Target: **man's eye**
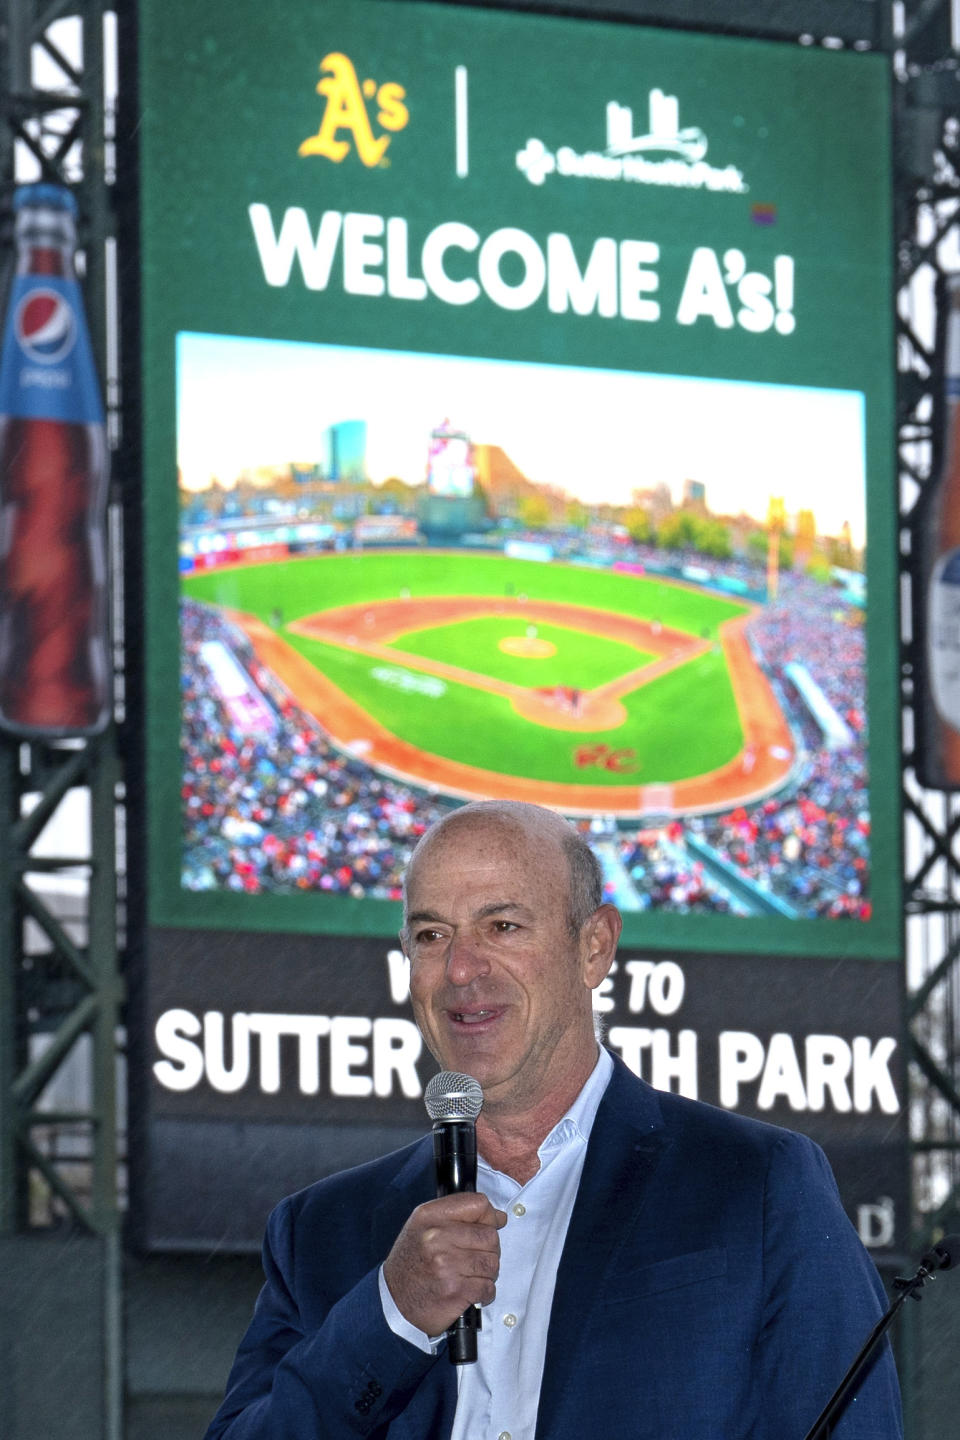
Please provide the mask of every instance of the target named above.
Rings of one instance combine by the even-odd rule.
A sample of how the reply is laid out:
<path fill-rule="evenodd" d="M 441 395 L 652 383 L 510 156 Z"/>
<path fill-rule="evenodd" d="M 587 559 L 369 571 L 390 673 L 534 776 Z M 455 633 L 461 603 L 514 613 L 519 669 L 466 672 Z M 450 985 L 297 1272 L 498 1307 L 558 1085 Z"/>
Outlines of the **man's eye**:
<path fill-rule="evenodd" d="M 519 928 L 515 922 L 511 922 L 507 920 L 499 920 L 494 923 L 494 929 L 501 933 L 509 933 Z"/>
<path fill-rule="evenodd" d="M 441 938 L 441 932 L 434 929 L 418 930 L 415 935 L 415 940 L 418 945 L 428 944 Z"/>

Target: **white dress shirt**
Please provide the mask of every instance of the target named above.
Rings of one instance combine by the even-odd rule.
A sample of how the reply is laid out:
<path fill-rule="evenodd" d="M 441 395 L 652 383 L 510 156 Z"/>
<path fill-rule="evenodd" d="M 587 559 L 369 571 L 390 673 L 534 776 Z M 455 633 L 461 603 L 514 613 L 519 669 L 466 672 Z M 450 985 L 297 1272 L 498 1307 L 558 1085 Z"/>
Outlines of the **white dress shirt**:
<path fill-rule="evenodd" d="M 508 1222 L 500 1232 L 501 1260 L 496 1299 L 483 1309 L 477 1363 L 458 1367 L 459 1395 L 451 1440 L 533 1440 L 556 1275 L 583 1168 L 587 1144 L 598 1106 L 614 1069 L 610 1054 L 601 1048 L 597 1064 L 574 1103 L 539 1146 L 540 1169 L 524 1186 L 478 1159 L 478 1187 L 495 1207 L 507 1212 Z M 431 1339 L 401 1316 L 380 1270 L 380 1291 L 385 1317 L 392 1331 L 428 1352 L 436 1348 Z"/>

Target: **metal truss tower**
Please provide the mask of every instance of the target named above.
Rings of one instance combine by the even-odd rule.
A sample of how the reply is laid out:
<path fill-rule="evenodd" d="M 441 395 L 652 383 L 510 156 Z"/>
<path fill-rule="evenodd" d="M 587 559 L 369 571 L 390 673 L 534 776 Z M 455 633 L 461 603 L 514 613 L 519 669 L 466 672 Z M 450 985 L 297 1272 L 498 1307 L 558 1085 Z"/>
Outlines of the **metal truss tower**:
<path fill-rule="evenodd" d="M 898 392 L 897 424 L 900 474 L 905 880 L 911 1128 L 914 1163 L 914 1219 L 925 1230 L 954 1228 L 960 1219 L 960 799 L 920 789 L 914 773 L 915 740 L 914 683 L 919 657 L 911 619 L 922 599 L 915 593 L 926 490 L 937 478 L 943 448 L 940 439 L 944 374 L 943 323 L 937 323 L 945 276 L 960 269 L 960 20 L 956 5 L 941 1 L 906 5 L 903 23 L 893 41 L 897 81 L 895 93 Z"/>
<path fill-rule="evenodd" d="M 116 732 L 114 727 L 92 740 L 29 745 L 6 737 L 0 743 L 0 822 L 5 832 L 0 864 L 0 1233 L 68 1215 L 81 1225 L 101 1235 L 116 1229 L 118 1210 L 116 1037 L 121 999 L 117 963 L 117 787 Z M 1 36 L 3 129 L 0 133 L 0 218 L 9 255 L 11 190 L 24 171 L 70 186 L 78 199 L 87 309 L 101 376 L 108 373 L 108 246 L 111 238 L 109 148 L 104 96 L 104 4 L 89 0 L 78 17 L 76 0 L 44 5 L 5 0 Z M 38 843 L 48 822 L 71 792 L 89 795 L 89 822 L 70 857 L 49 856 Z M 72 1110 L 51 1109 L 44 1096 L 60 1067 L 71 1057 L 86 1104 Z M 56 22 L 71 15 L 83 61 L 68 58 L 56 37 Z M 31 69 L 43 55 L 49 78 L 39 85 Z M 66 875 L 70 886 L 55 884 Z"/>
<path fill-rule="evenodd" d="M 119 974 L 117 841 L 121 819 L 117 727 L 114 722 L 97 738 L 44 744 L 0 738 L 0 1129 L 0 1240 L 38 1229 L 85 1235 L 98 1293 L 104 1361 L 100 1412 L 105 1436 L 116 1440 L 122 1429 L 120 1211 L 117 1041 L 122 999 Z M 79 204 L 79 261 L 98 372 L 107 380 L 110 448 L 117 447 L 115 305 L 112 289 L 112 119 L 105 102 L 105 3 L 95 0 L 3 0 L 0 4 L 0 260 L 11 257 L 11 190 L 22 179 L 45 179 L 70 186 Z M 69 855 L 50 855 L 44 828 L 59 811 L 57 834 L 69 833 Z M 116 583 L 122 574 L 115 494 L 110 509 L 112 564 Z M 64 808 L 76 823 L 64 824 Z"/>

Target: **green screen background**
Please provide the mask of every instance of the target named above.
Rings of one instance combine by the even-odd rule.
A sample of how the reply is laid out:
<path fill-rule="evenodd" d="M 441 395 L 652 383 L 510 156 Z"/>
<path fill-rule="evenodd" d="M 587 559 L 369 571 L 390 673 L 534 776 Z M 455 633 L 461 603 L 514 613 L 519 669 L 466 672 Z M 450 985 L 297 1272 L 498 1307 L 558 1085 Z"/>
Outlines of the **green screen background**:
<path fill-rule="evenodd" d="M 888 63 L 885 58 L 633 26 L 373 0 L 293 0 L 273 10 L 249 0 L 140 0 L 142 324 L 148 795 L 149 917 L 153 924 L 370 934 L 394 933 L 397 906 L 338 897 L 186 893 L 180 887 L 175 336 L 184 330 L 858 390 L 865 395 L 868 492 L 868 630 L 873 918 L 862 923 L 652 914 L 627 916 L 627 942 L 652 948 L 897 956 L 901 950 L 896 647 L 892 277 Z M 282 289 L 266 284 L 247 213 L 252 202 L 269 206 L 276 230 L 288 207 L 303 207 L 315 232 L 325 210 L 403 217 L 408 223 L 413 274 L 424 237 L 443 221 L 467 223 L 484 238 L 499 227 L 519 227 L 545 248 L 550 232 L 569 235 L 582 268 L 597 237 L 651 241 L 659 245 L 657 322 L 550 313 L 545 297 L 523 311 L 501 310 L 484 295 L 466 306 L 346 294 L 339 246 L 326 290 L 307 290 L 296 264 Z M 605 148 L 605 108 L 612 99 L 633 107 L 634 132 L 647 129 L 647 96 L 655 87 L 679 100 L 680 126 L 697 125 L 709 139 L 708 163 L 743 171 L 745 194 L 550 175 L 534 186 L 514 158 L 532 137 L 581 152 Z M 789 254 L 795 261 L 795 330 L 789 335 L 720 328 L 707 316 L 686 327 L 674 319 L 691 255 L 702 246 L 743 252 L 748 270 L 772 275 L 774 256 Z M 383 165 L 364 167 L 352 145 L 342 162 L 297 154 L 300 143 L 319 129 L 324 101 L 316 92 L 321 60 L 332 51 L 349 55 L 360 78 L 403 85 L 410 123 L 392 135 Z M 469 174 L 455 174 L 453 71 L 460 64 L 469 74 Z M 476 275 L 476 257 L 450 252 L 449 272 Z"/>

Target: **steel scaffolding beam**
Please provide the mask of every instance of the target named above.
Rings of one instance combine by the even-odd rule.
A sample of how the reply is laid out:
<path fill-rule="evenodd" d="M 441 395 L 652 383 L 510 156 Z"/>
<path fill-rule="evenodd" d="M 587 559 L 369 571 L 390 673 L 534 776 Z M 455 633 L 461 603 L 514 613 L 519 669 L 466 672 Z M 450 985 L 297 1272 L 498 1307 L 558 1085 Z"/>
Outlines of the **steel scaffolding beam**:
<path fill-rule="evenodd" d="M 117 1036 L 122 998 L 118 971 L 116 847 L 119 773 L 115 727 L 93 739 L 41 744 L 0 737 L 0 814 L 5 828 L 0 895 L 0 1233 L 69 1219 L 98 1235 L 115 1234 L 119 1223 L 117 1131 Z M 94 0 L 42 4 L 5 0 L 1 9 L 0 164 L 4 259 L 11 257 L 10 202 L 13 185 L 27 173 L 70 186 L 78 202 L 88 318 L 101 376 L 107 374 L 111 323 L 107 305 L 107 265 L 112 203 L 106 174 L 110 140 L 104 95 L 104 4 Z M 44 829 L 70 791 L 87 795 L 90 822 L 78 853 L 60 859 L 37 853 Z M 71 1057 L 79 1101 L 52 1111 L 47 1092 L 62 1066 Z M 56 876 L 69 875 L 82 903 L 67 924 L 54 901 Z M 70 21 L 63 39 L 57 31 L 61 21 Z"/>
<path fill-rule="evenodd" d="M 944 326 L 938 314 L 944 276 L 960 269 L 960 79 L 953 5 L 947 0 L 918 0 L 905 6 L 901 32 L 894 36 L 895 241 L 897 246 L 898 446 L 901 520 L 900 547 L 902 617 L 903 783 L 905 858 L 904 891 L 907 943 L 907 1028 L 914 1191 L 914 1222 L 918 1234 L 955 1225 L 960 1211 L 960 798 L 921 789 L 914 772 L 917 724 L 913 696 L 922 637 L 913 630 L 913 617 L 923 599 L 916 593 L 925 495 L 937 477 L 942 458 L 941 428 L 944 364 Z"/>
<path fill-rule="evenodd" d="M 114 722 L 94 739 L 41 744 L 0 737 L 0 964 L 0 1236 L 53 1228 L 89 1234 L 99 1254 L 103 1364 L 99 1379 L 103 1440 L 120 1440 L 123 1427 L 121 1224 L 117 1048 L 123 996 L 119 965 L 117 837 L 121 834 L 121 781 L 116 726 Z M 106 380 L 109 443 L 117 442 L 115 302 L 110 281 L 112 250 L 112 121 L 105 100 L 105 4 L 100 0 L 3 0 L 0 4 L 0 262 L 12 258 L 10 199 L 15 182 L 27 177 L 67 184 L 77 197 L 86 307 L 99 374 Z M 44 829 L 66 800 L 82 795 L 83 830 L 68 856 L 42 854 Z M 119 507 L 110 497 L 111 550 L 120 556 Z M 65 881 L 74 891 L 76 909 L 65 913 Z"/>

